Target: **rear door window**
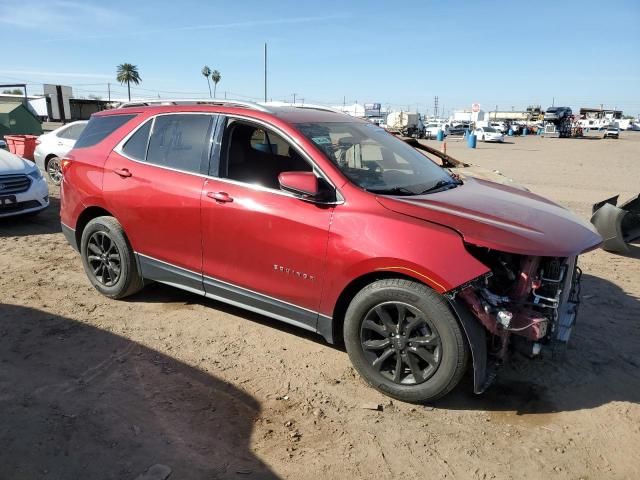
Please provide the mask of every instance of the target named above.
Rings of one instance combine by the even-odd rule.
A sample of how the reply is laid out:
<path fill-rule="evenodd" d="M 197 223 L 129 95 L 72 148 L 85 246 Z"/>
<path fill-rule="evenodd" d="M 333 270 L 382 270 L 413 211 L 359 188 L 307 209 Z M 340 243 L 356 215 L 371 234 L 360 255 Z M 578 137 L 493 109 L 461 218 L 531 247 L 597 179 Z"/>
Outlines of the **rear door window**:
<path fill-rule="evenodd" d="M 136 131 L 127 141 L 122 148 L 122 153 L 128 157 L 140 161 L 144 161 L 146 157 L 147 148 L 152 124 L 154 120 L 149 120 Z"/>
<path fill-rule="evenodd" d="M 95 145 L 103 140 L 108 136 L 135 116 L 136 115 L 129 114 L 127 115 L 113 115 L 92 117 L 86 126 L 75 145 L 75 148 L 82 148 Z"/>
<path fill-rule="evenodd" d="M 208 160 L 211 143 L 211 129 L 215 116 L 207 114 L 169 114 L 156 117 L 154 123 L 147 151 L 147 162 L 156 165 L 184 171 L 198 173 L 205 172 L 208 167 Z"/>

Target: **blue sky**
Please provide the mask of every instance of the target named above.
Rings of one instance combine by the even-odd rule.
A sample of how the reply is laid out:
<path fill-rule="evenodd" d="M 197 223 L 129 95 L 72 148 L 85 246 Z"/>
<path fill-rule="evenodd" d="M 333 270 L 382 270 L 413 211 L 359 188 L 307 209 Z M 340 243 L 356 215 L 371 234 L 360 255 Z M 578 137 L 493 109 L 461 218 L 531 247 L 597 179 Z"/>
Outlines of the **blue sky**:
<path fill-rule="evenodd" d="M 133 96 L 208 96 L 206 81 L 199 71 L 205 63 L 223 73 L 218 95 L 261 98 L 263 94 L 263 42 L 269 45 L 269 98 L 290 101 L 294 92 L 307 102 L 328 103 L 375 102 L 431 112 L 435 94 L 444 110 L 467 107 L 477 101 L 484 109 L 523 108 L 530 104 L 565 104 L 573 107 L 602 105 L 624 109 L 629 114 L 640 114 L 640 1 L 473 1 L 333 1 L 313 2 L 291 1 L 145 1 L 0 0 L 0 45 L 5 46 L 0 71 L 0 82 L 27 81 L 31 92 L 41 91 L 41 83 L 71 84 L 78 95 L 98 94 L 106 97 L 107 82 L 111 82 L 113 95 L 123 97 L 126 90 L 115 82 L 115 66 L 123 61 L 138 65 L 143 82 Z"/>

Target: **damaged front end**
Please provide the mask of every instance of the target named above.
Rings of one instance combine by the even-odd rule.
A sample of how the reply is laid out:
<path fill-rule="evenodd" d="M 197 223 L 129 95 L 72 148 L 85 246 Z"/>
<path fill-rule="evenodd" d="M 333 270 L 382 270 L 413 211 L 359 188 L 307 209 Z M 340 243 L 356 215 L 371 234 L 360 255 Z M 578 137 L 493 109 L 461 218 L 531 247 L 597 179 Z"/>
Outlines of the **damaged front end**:
<path fill-rule="evenodd" d="M 518 351 L 530 357 L 538 356 L 544 348 L 568 342 L 571 331 L 576 319 L 579 302 L 581 272 L 577 265 L 577 256 L 561 257 L 528 256 L 501 252 L 480 247 L 468 246 L 470 253 L 490 268 L 489 273 L 448 293 L 448 297 L 464 328 L 470 343 L 474 364 L 474 391 L 481 394 L 494 378 L 496 368 L 506 362 L 511 352 Z"/>

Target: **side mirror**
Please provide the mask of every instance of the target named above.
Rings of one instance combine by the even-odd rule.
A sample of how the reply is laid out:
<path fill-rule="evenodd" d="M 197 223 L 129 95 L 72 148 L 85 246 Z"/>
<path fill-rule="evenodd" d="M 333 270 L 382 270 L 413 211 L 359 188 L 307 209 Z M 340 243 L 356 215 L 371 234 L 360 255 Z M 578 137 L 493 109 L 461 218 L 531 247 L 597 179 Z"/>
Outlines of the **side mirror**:
<path fill-rule="evenodd" d="M 307 197 L 315 198 L 319 195 L 320 191 L 318 179 L 313 172 L 281 172 L 278 178 L 280 186 L 283 190 Z"/>

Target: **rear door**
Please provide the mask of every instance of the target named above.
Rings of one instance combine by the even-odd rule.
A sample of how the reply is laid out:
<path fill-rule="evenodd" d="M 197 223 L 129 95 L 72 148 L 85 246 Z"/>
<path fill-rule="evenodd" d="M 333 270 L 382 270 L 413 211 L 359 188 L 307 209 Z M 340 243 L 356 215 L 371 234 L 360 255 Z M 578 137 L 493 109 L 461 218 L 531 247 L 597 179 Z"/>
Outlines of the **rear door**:
<path fill-rule="evenodd" d="M 202 256 L 200 214 L 201 194 L 205 179 L 203 173 L 207 171 L 213 126 L 217 116 L 205 113 L 179 113 L 159 115 L 143 123 L 111 153 L 105 165 L 103 190 L 109 209 L 121 223 L 139 259 L 144 277 L 184 286 L 202 292 L 201 272 Z"/>

